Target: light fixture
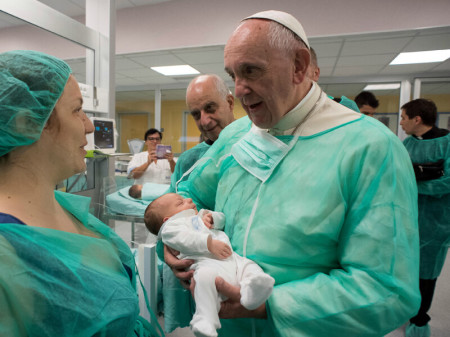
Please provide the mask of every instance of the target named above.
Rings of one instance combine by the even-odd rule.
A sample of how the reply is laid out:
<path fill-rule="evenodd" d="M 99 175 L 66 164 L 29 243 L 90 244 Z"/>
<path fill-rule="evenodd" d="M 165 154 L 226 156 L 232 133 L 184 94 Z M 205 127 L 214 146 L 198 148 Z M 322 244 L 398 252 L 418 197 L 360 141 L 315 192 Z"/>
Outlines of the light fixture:
<path fill-rule="evenodd" d="M 409 52 L 400 53 L 389 65 L 411 64 L 426 63 L 441 62 L 447 60 L 450 56 L 450 49 L 446 49 L 444 50 L 433 50 L 429 51 Z"/>
<path fill-rule="evenodd" d="M 368 85 L 363 89 L 364 91 L 379 90 L 391 90 L 400 88 L 400 83 L 388 83 L 386 84 L 372 84 Z"/>
<path fill-rule="evenodd" d="M 169 66 L 151 67 L 151 69 L 162 74 L 166 76 L 173 76 L 192 75 L 198 74 L 201 73 L 194 68 L 188 65 L 175 65 L 173 66 Z"/>

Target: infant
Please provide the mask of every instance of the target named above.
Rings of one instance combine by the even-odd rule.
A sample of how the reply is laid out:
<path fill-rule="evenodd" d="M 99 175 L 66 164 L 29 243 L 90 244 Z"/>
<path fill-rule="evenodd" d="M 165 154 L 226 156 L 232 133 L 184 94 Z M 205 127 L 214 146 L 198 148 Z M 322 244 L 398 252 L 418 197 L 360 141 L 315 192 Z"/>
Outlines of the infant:
<path fill-rule="evenodd" d="M 134 198 L 137 199 L 141 199 L 142 197 L 142 191 L 143 185 L 139 184 L 135 184 L 131 186 L 129 190 L 129 195 Z"/>
<path fill-rule="evenodd" d="M 233 252 L 228 236 L 222 230 L 225 224 L 225 217 L 223 213 L 210 211 L 202 209 L 199 213 L 192 200 L 173 193 L 168 193 L 153 201 L 146 209 L 144 219 L 147 228 L 168 246 L 180 252 L 178 259 L 192 259 L 196 262 L 190 268 L 195 270 L 194 277 L 196 285 L 194 291 L 196 310 L 190 324 L 192 330 L 195 335 L 213 337 L 217 336 L 217 330 L 221 327 L 218 315 L 221 301 L 225 300 L 217 291 L 215 284 L 215 279 L 218 275 L 228 282 L 236 286 L 240 286 L 241 304 L 249 310 L 254 310 L 264 303 L 271 294 L 275 280 L 263 271 L 256 263 Z"/>

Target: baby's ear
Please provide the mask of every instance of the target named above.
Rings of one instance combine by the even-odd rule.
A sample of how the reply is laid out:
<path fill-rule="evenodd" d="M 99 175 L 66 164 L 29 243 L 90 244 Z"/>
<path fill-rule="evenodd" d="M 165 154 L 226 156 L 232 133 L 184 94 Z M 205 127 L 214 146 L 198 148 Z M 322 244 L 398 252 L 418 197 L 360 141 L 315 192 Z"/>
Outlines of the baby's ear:
<path fill-rule="evenodd" d="M 163 223 L 167 221 L 170 217 L 164 217 L 163 219 Z"/>

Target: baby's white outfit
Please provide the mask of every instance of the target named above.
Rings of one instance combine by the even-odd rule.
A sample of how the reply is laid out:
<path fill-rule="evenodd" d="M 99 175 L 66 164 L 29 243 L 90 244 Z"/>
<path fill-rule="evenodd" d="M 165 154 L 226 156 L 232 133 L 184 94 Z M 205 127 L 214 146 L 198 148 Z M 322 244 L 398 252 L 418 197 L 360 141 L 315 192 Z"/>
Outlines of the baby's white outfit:
<path fill-rule="evenodd" d="M 211 235 L 213 239 L 222 241 L 231 246 L 228 236 L 222 230 L 225 224 L 225 217 L 223 213 L 202 210 L 196 215 L 195 210 L 191 209 L 178 213 L 167 220 L 160 229 L 158 237 L 168 246 L 179 251 L 178 259 L 192 259 L 196 262 L 190 268 L 195 270 L 194 279 L 196 283 L 194 293 L 196 305 L 196 311 L 190 323 L 193 333 L 198 337 L 202 336 L 213 337 L 217 336 L 217 330 L 221 327 L 218 315 L 221 301 L 225 300 L 217 291 L 214 279 L 218 276 L 235 286 L 240 286 L 241 304 L 249 310 L 254 310 L 266 301 L 273 289 L 274 279 L 263 271 L 256 263 L 233 252 L 231 256 L 223 260 L 218 259 L 207 250 L 207 239 Z M 214 229 L 208 229 L 202 221 L 203 215 L 209 212 L 213 215 Z"/>

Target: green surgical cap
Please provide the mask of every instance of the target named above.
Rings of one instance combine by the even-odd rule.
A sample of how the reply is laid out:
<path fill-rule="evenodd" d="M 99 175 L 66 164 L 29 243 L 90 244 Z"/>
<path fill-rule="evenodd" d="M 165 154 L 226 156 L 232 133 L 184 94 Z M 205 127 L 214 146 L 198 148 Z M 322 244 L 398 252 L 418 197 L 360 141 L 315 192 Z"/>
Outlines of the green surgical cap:
<path fill-rule="evenodd" d="M 17 147 L 32 144 L 38 140 L 46 123 L 63 91 L 71 73 L 70 67 L 62 60 L 40 52 L 18 50 L 0 53 L 0 157 Z"/>

